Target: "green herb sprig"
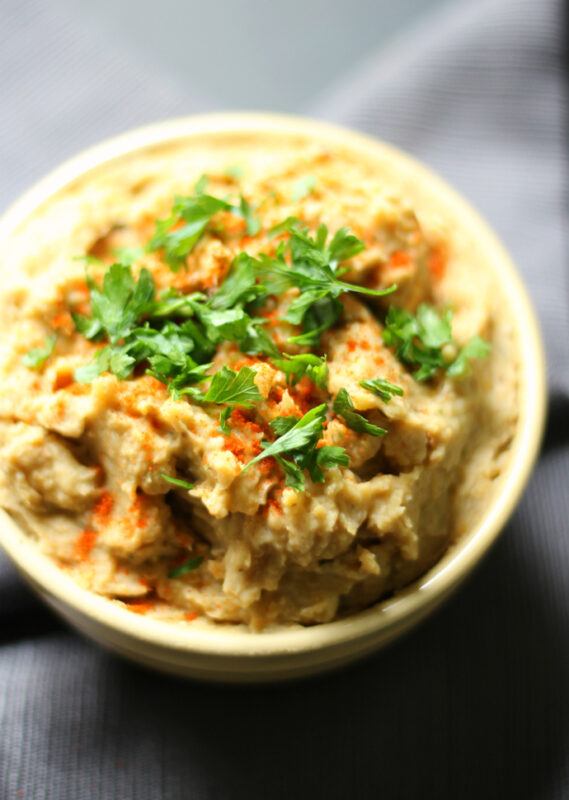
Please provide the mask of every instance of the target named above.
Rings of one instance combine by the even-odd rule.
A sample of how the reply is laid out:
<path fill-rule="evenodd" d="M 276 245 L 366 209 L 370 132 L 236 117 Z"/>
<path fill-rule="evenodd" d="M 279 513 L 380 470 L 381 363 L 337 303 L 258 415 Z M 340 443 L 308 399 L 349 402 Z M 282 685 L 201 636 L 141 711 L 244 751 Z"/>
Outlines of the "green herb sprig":
<path fill-rule="evenodd" d="M 342 387 L 335 398 L 333 404 L 333 412 L 342 418 L 347 426 L 355 431 L 375 436 L 382 436 L 386 434 L 387 430 L 371 423 L 362 415 L 355 411 L 353 402 L 346 389 Z"/>
<path fill-rule="evenodd" d="M 339 264 L 365 249 L 364 243 L 349 232 L 348 228 L 340 228 L 328 243 L 328 228 L 324 225 L 320 225 L 314 238 L 310 236 L 307 228 L 303 226 L 297 218 L 290 217 L 269 231 L 273 236 L 288 232 L 290 237 L 288 246 L 282 241 L 274 257 L 262 256 L 257 262 L 257 271 L 271 291 L 278 293 L 294 287 L 300 289 L 300 293 L 292 302 L 283 318 L 292 324 L 302 326 L 302 335 L 290 337 L 289 341 L 304 346 L 317 346 L 322 333 L 336 322 L 343 310 L 343 305 L 338 298 L 342 294 L 348 292 L 362 293 L 371 296 L 383 296 L 395 291 L 396 285 L 383 290 L 374 290 L 340 280 Z"/>
<path fill-rule="evenodd" d="M 221 211 L 227 211 L 244 219 L 248 236 L 254 236 L 260 231 L 260 221 L 255 214 L 255 209 L 244 196 L 240 195 L 239 204 L 235 206 L 227 201 L 205 193 L 208 180 L 204 174 L 194 188 L 195 194 L 187 197 L 176 196 L 171 215 L 165 219 L 155 221 L 156 229 L 146 248 L 148 252 L 162 251 L 164 259 L 173 272 L 177 272 L 186 265 L 187 258 L 205 232 L 213 216 Z"/>
<path fill-rule="evenodd" d="M 269 457 L 274 457 L 285 473 L 286 478 L 285 485 L 299 491 L 304 491 L 305 487 L 304 469 L 308 472 L 313 481 L 321 482 L 326 479 L 322 468 L 331 468 L 335 466 L 347 466 L 350 458 L 343 448 L 330 446 L 316 447 L 323 436 L 323 426 L 328 410 L 327 404 L 322 404 L 307 412 L 302 418 L 294 417 L 279 417 L 269 423 L 278 437 L 274 442 L 262 444 L 264 450 L 243 468 L 243 472 L 263 459 Z"/>
<path fill-rule="evenodd" d="M 198 556 L 189 559 L 175 567 L 168 572 L 168 578 L 179 578 L 197 569 L 203 561 L 203 556 Z"/>
<path fill-rule="evenodd" d="M 36 369 L 42 366 L 53 352 L 57 338 L 56 334 L 52 334 L 47 338 L 43 347 L 33 348 L 28 351 L 22 358 L 22 361 L 25 366 Z"/>
<path fill-rule="evenodd" d="M 401 387 L 393 384 L 382 378 L 375 378 L 377 379 L 365 380 L 361 380 L 359 383 L 360 386 L 378 397 L 386 403 L 390 401 L 393 396 L 403 396 L 404 392 Z"/>
<path fill-rule="evenodd" d="M 413 368 L 412 376 L 418 381 L 428 381 L 442 372 L 452 377 L 463 377 L 468 373 L 468 361 L 473 358 L 486 358 L 491 346 L 478 336 L 474 336 L 457 355 L 453 342 L 451 326 L 452 311 L 447 309 L 440 313 L 432 306 L 424 303 L 419 306 L 415 315 L 403 308 L 391 306 L 388 311 L 382 336 L 385 343 L 393 349 L 397 357 L 405 364 Z"/>
<path fill-rule="evenodd" d="M 195 484 L 190 483 L 181 479 L 168 475 L 164 473 L 159 473 L 162 478 L 167 482 L 177 487 L 183 488 L 189 491 L 195 488 Z"/>
<path fill-rule="evenodd" d="M 280 358 L 273 358 L 271 363 L 286 374 L 288 380 L 293 386 L 301 380 L 305 375 L 309 378 L 318 386 L 323 389 L 327 389 L 327 382 L 329 373 L 326 355 L 320 357 L 312 353 L 292 355 L 285 354 Z"/>

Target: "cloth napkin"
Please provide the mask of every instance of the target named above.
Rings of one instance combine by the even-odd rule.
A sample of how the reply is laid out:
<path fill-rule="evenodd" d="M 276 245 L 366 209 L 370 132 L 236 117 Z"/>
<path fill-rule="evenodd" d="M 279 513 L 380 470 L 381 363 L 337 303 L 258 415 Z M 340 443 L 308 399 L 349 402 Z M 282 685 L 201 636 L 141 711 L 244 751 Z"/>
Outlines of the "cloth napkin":
<path fill-rule="evenodd" d="M 502 538 L 471 579 L 440 612 L 399 643 L 344 671 L 298 684 L 259 689 L 209 687 L 151 674 L 104 652 L 67 630 L 31 594 L 2 556 L 0 562 L 0 797 L 59 800 L 226 800 L 236 798 L 559 798 L 569 797 L 569 330 L 566 278 L 567 161 L 563 138 L 564 99 L 560 4 L 550 0 L 493 0 L 451 3 L 371 56 L 302 112 L 342 122 L 391 141 L 419 156 L 470 198 L 497 231 L 518 263 L 537 307 L 547 346 L 551 410 L 542 455 L 525 496 Z M 215 98 L 202 97 L 199 88 L 165 74 L 91 27 L 58 0 L 3 0 L 0 63 L 4 86 L 0 114 L 0 206 L 5 206 L 50 168 L 87 145 L 146 121 L 216 108 Z"/>

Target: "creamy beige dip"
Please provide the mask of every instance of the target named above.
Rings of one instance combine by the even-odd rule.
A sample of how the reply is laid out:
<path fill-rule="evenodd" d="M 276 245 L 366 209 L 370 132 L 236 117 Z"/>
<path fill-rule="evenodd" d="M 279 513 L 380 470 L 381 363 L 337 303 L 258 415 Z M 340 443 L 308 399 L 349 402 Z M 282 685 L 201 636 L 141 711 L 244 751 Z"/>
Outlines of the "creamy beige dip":
<path fill-rule="evenodd" d="M 1 250 L 3 289 L 0 305 L 4 331 L 0 354 L 0 502 L 47 554 L 81 585 L 135 611 L 184 624 L 243 623 L 258 631 L 277 625 L 322 623 L 365 607 L 423 574 L 477 518 L 503 469 L 516 424 L 517 380 L 511 325 L 491 270 L 438 210 L 356 156 L 290 137 L 268 143 L 256 138 L 156 149 L 99 170 L 40 208 Z M 251 409 L 236 408 L 229 418 L 230 434 L 220 432 L 220 406 L 171 397 L 165 384 L 140 370 L 124 381 L 107 371 L 88 384 L 74 381 L 74 371 L 91 360 L 100 345 L 77 333 L 71 313 L 91 313 L 84 263 L 75 259 L 89 252 L 103 262 L 88 269 L 99 283 L 117 248 L 144 246 L 154 231 L 154 220 L 168 218 L 174 195 L 188 196 L 202 173 L 208 176 L 207 192 L 218 197 L 247 197 L 262 225 L 258 234 L 247 236 L 244 219 L 223 211 L 214 216 L 180 271 L 173 274 L 157 251 L 136 256 L 132 269 L 148 268 L 159 288 L 210 293 L 220 286 L 238 252 L 273 253 L 276 243 L 267 231 L 290 215 L 301 219 L 313 234 L 323 221 L 332 233 L 346 225 L 367 247 L 345 263 L 345 280 L 378 289 L 397 283 L 396 293 L 378 298 L 345 293 L 343 314 L 312 351 L 327 356 L 329 374 L 325 390 L 305 378 L 293 387 L 267 357 L 244 355 L 233 341 L 218 346 L 210 374 L 223 367 L 252 367 L 262 400 Z M 270 421 L 279 416 L 300 416 L 319 403 L 330 403 L 345 387 L 357 411 L 388 432 L 378 437 L 353 430 L 330 409 L 324 427 L 323 444 L 346 448 L 351 463 L 326 469 L 324 483 L 307 478 L 304 492 L 286 486 L 282 469 L 271 458 L 242 470 L 261 449 Z M 454 380 L 443 373 L 420 383 L 381 338 L 386 309 L 392 304 L 415 312 L 420 303 L 453 308 L 453 347 L 458 349 L 477 334 L 493 345 L 489 358 L 472 360 L 468 376 Z M 298 290 L 269 298 L 259 312 L 279 349 L 291 354 L 309 351 L 286 341 L 300 329 L 280 319 Z M 361 387 L 359 381 L 382 377 L 404 391 L 387 402 Z M 54 352 L 35 368 L 24 366 L 23 357 L 32 348 L 40 348 L 56 333 Z M 200 564 L 175 578 L 168 575 L 191 557 Z M 193 490 L 171 484 L 164 474 L 193 483 Z M 225 171 L 237 163 L 243 171 L 239 178 Z"/>

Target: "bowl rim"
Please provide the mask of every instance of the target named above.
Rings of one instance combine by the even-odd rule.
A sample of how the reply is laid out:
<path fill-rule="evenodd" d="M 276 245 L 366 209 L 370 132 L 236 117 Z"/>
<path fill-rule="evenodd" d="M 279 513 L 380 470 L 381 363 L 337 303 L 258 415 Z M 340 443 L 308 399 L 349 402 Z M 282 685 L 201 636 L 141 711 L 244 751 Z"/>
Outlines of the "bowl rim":
<path fill-rule="evenodd" d="M 224 625 L 216 629 L 187 627 L 134 614 L 112 600 L 83 589 L 35 545 L 7 513 L 0 510 L 0 544 L 24 576 L 51 597 L 99 623 L 138 640 L 164 648 L 211 656 L 278 656 L 335 647 L 361 638 L 370 639 L 409 626 L 409 619 L 422 617 L 438 604 L 470 573 L 499 535 L 522 494 L 539 451 L 545 422 L 546 402 L 545 360 L 539 327 L 525 287 L 505 249 L 490 228 L 464 198 L 415 158 L 380 140 L 334 124 L 296 116 L 257 112 L 218 112 L 177 118 L 137 128 L 105 141 L 69 159 L 29 189 L 4 214 L 0 222 L 0 243 L 12 234 L 25 219 L 51 197 L 91 171 L 118 161 L 136 151 L 172 145 L 200 134 L 250 133 L 256 135 L 297 135 L 340 147 L 370 159 L 388 158 L 400 168 L 410 172 L 447 203 L 483 241 L 498 266 L 497 277 L 507 290 L 519 343 L 520 369 L 519 381 L 520 414 L 508 464 L 501 478 L 501 490 L 474 530 L 460 537 L 424 575 L 387 599 L 345 618 L 308 627 L 300 626 L 254 633 L 240 626 Z"/>

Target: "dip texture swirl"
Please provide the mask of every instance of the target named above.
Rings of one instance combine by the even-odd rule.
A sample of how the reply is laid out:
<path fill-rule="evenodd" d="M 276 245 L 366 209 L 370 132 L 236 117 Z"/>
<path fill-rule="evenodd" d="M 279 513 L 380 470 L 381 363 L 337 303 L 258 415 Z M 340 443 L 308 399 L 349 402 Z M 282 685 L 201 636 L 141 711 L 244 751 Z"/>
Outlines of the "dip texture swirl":
<path fill-rule="evenodd" d="M 238 624 L 260 631 L 283 625 L 323 623 L 360 610 L 427 571 L 475 519 L 501 476 L 516 423 L 517 373 L 511 327 L 488 265 L 478 263 L 457 231 L 432 208 L 413 205 L 413 197 L 346 151 L 300 141 L 271 149 L 252 143 L 229 147 L 177 149 L 137 156 L 80 182 L 37 211 L 0 252 L 4 281 L 0 302 L 5 326 L 0 355 L 0 501 L 44 551 L 82 586 L 134 611 L 188 626 Z"/>

